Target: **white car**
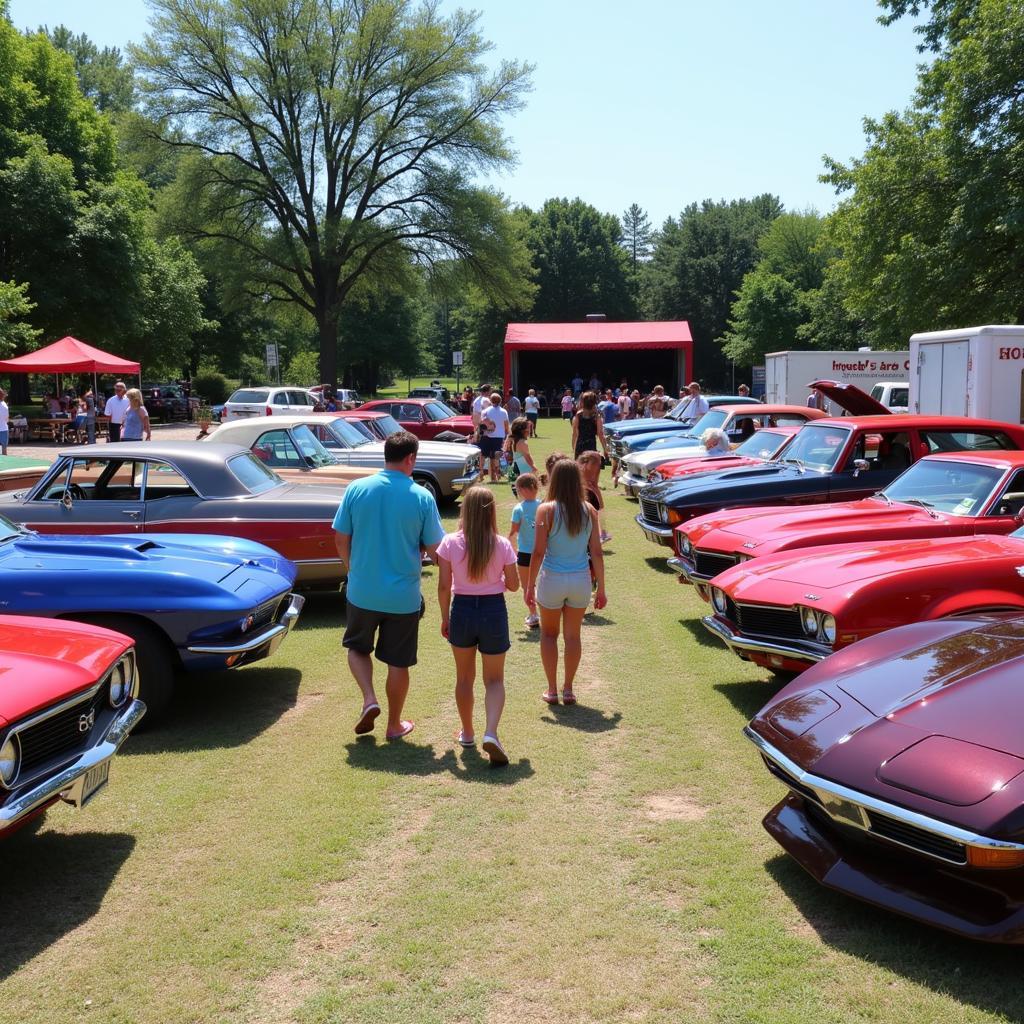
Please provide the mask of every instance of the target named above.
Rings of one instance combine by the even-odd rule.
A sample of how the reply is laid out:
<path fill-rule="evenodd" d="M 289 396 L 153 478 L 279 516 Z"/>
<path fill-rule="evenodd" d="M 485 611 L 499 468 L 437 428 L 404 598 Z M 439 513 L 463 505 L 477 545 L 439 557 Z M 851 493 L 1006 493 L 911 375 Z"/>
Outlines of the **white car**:
<path fill-rule="evenodd" d="M 319 399 L 316 395 L 302 388 L 283 386 L 263 386 L 237 389 L 224 405 L 221 420 L 225 422 L 245 418 L 278 415 L 296 415 L 312 412 Z"/>

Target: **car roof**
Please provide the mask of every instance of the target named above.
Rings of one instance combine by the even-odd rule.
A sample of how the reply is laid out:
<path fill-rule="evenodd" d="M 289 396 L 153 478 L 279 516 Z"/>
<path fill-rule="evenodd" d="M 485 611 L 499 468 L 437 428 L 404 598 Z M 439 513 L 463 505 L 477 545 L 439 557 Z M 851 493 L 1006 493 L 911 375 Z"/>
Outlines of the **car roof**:
<path fill-rule="evenodd" d="M 363 407 L 358 408 L 360 409 L 339 411 L 329 415 L 333 418 L 360 419 L 374 419 L 383 418 L 390 415 L 389 413 L 380 411 L 375 409 L 367 409 Z"/>
<path fill-rule="evenodd" d="M 926 461 L 947 461 L 970 462 L 979 464 L 992 465 L 1002 469 L 1024 467 L 1024 451 L 1016 450 L 1002 450 L 998 451 L 978 451 L 936 452 L 924 457 Z"/>
<path fill-rule="evenodd" d="M 754 405 L 745 403 L 734 405 L 722 405 L 716 406 L 716 411 L 741 412 L 747 415 L 755 415 L 789 413 L 805 415 L 809 419 L 815 419 L 824 418 L 824 412 L 805 406 L 799 405 L 758 403 Z"/>
<path fill-rule="evenodd" d="M 231 393 L 234 394 L 240 391 L 252 391 L 267 392 L 283 390 L 294 390 L 312 393 L 307 388 L 296 385 L 291 385 L 280 384 L 276 385 L 257 385 L 237 388 Z"/>
<path fill-rule="evenodd" d="M 382 404 L 424 404 L 439 401 L 436 397 L 427 398 L 411 397 L 392 398 L 376 399 L 364 404 L 366 406 L 371 407 Z"/>
<path fill-rule="evenodd" d="M 810 425 L 829 426 L 852 426 L 891 433 L 898 430 L 921 429 L 956 430 L 998 430 L 1015 437 L 1024 437 L 1021 426 L 1004 422 L 967 417 L 935 416 L 908 413 L 881 415 L 832 417 L 816 420 Z"/>

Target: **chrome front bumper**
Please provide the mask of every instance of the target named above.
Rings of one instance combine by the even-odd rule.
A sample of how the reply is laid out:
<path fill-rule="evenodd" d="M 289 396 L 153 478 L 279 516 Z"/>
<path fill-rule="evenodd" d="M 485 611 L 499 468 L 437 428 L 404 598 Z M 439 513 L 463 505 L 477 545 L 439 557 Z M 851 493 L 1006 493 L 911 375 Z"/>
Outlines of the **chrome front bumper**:
<path fill-rule="evenodd" d="M 92 769 L 113 757 L 133 729 L 145 714 L 146 708 L 142 701 L 136 698 L 128 703 L 115 718 L 103 739 L 96 745 L 81 753 L 75 761 L 53 776 L 42 779 L 0 807 L 0 833 L 41 807 L 69 793 L 77 781 Z"/>
<path fill-rule="evenodd" d="M 671 525 L 655 526 L 645 519 L 641 513 L 635 517 L 635 521 L 647 537 L 650 540 L 660 545 L 672 547 L 675 527 Z"/>
<path fill-rule="evenodd" d="M 188 647 L 189 653 L 200 655 L 245 655 L 257 651 L 266 646 L 266 650 L 261 652 L 260 657 L 266 657 L 274 653 L 297 622 L 306 600 L 304 596 L 293 593 L 288 607 L 277 622 L 265 630 L 235 644 L 198 645 Z M 239 659 L 238 665 L 245 663 L 245 659 Z"/>
<path fill-rule="evenodd" d="M 647 481 L 641 477 L 628 473 L 619 475 L 619 481 L 626 489 L 627 493 L 631 496 L 636 496 L 640 489 L 647 486 Z"/>
<path fill-rule="evenodd" d="M 742 636 L 725 623 L 721 622 L 713 614 L 702 618 L 702 623 L 708 631 L 721 640 L 735 653 L 745 658 L 751 653 L 761 654 L 814 664 L 833 653 L 831 649 L 815 644 L 808 643 L 798 645 L 794 642 L 758 640 Z"/>
<path fill-rule="evenodd" d="M 470 486 L 476 483 L 480 478 L 479 469 L 475 469 L 468 475 L 456 478 L 450 481 L 449 485 L 453 493 L 459 493 Z"/>

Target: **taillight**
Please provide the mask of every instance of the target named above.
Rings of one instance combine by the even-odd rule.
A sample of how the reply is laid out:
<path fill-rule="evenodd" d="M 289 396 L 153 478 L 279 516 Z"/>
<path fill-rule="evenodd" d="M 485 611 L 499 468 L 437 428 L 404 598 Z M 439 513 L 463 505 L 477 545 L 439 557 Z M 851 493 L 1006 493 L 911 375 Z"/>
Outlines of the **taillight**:
<path fill-rule="evenodd" d="M 273 414 L 273 410 L 271 405 L 267 405 L 265 409 L 265 415 L 270 416 Z"/>

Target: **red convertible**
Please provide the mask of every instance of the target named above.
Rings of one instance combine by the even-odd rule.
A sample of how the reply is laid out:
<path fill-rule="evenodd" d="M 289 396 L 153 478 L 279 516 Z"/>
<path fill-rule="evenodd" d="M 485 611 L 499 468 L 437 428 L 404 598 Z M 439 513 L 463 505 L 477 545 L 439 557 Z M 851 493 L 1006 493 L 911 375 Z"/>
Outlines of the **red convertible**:
<path fill-rule="evenodd" d="M 752 720 L 745 733 L 758 749 L 767 768 L 790 792 L 763 820 L 768 833 L 819 882 L 838 891 L 928 924 L 974 939 L 1008 943 L 1024 943 L 1024 735 L 1021 730 L 1021 674 L 1024 669 L 1024 617 L 978 615 L 905 626 L 857 644 L 820 663 L 778 693 Z"/>
<path fill-rule="evenodd" d="M 703 619 L 705 626 L 741 657 L 778 673 L 798 673 L 827 656 L 865 638 L 910 623 L 976 613 L 1024 609 L 1024 528 L 1008 536 L 988 535 L 833 545 L 755 559 L 722 572 L 708 584 L 714 613 Z"/>
<path fill-rule="evenodd" d="M 677 557 L 669 559 L 670 566 L 686 581 L 695 584 L 706 599 L 708 580 L 740 562 L 793 550 L 830 544 L 1000 534 L 1006 535 L 1024 523 L 1024 452 L 1015 451 L 977 452 L 931 455 L 916 463 L 876 495 L 857 501 L 782 509 L 770 507 L 725 510 L 699 517 L 676 529 Z"/>
<path fill-rule="evenodd" d="M 360 408 L 360 412 L 377 411 L 390 413 L 402 428 L 425 440 L 465 440 L 474 430 L 472 417 L 461 415 L 437 399 L 406 398 L 377 400 L 364 403 Z M 439 435 L 459 435 L 458 437 Z"/>
<path fill-rule="evenodd" d="M 97 626 L 44 618 L 0 616 L 0 787 L 0 837 L 7 836 L 60 800 L 81 808 L 108 782 L 111 759 L 145 712 L 145 705 L 137 699 L 138 687 L 132 643 L 128 637 Z"/>

